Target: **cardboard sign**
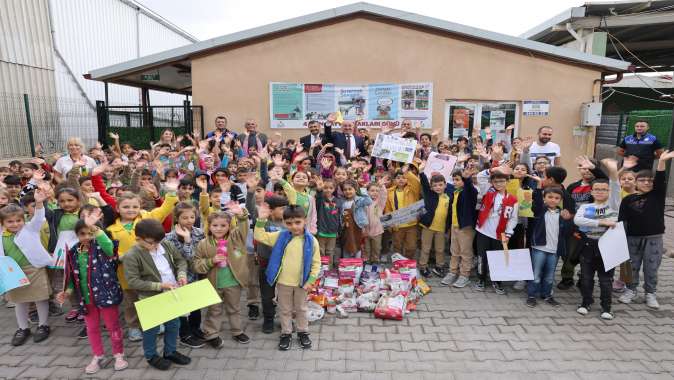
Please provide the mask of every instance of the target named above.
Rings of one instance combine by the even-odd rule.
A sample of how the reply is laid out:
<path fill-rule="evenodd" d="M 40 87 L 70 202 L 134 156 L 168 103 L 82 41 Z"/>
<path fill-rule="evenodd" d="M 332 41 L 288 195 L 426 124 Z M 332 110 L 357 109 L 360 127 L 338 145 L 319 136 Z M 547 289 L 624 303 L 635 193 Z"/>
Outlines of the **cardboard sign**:
<path fill-rule="evenodd" d="M 630 258 L 623 222 L 618 222 L 614 228 L 610 228 L 599 238 L 598 245 L 604 265 L 605 271 L 608 271 L 618 266 Z"/>
<path fill-rule="evenodd" d="M 417 141 L 413 139 L 407 139 L 384 134 L 378 134 L 375 141 L 372 153 L 372 156 L 399 162 L 410 163 L 412 162 L 416 151 Z"/>
<path fill-rule="evenodd" d="M 0 294 L 3 294 L 13 289 L 31 284 L 28 279 L 15 260 L 8 256 L 0 256 Z"/>
<path fill-rule="evenodd" d="M 383 228 L 395 227 L 395 226 L 412 222 L 418 220 L 418 218 L 426 212 L 424 205 L 424 201 L 420 200 L 409 206 L 392 212 L 384 215 L 380 218 Z"/>
<path fill-rule="evenodd" d="M 529 249 L 516 249 L 510 250 L 487 251 L 488 264 L 490 273 L 490 277 L 492 281 L 509 281 L 532 280 L 534 279 L 532 264 Z"/>
<path fill-rule="evenodd" d="M 442 175 L 447 183 L 453 183 L 452 178 L 452 173 L 454 169 L 455 165 L 457 161 L 457 157 L 452 155 L 440 154 L 436 152 L 431 152 L 427 161 L 424 169 L 424 173 L 429 180 L 432 177 L 433 173 L 438 173 Z"/>

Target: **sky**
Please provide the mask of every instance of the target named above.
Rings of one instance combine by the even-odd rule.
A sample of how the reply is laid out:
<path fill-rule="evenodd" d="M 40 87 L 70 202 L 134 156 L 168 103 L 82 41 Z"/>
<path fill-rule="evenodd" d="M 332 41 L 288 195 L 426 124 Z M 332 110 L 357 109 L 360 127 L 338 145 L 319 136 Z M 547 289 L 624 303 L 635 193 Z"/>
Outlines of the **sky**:
<path fill-rule="evenodd" d="M 136 0 L 199 39 L 203 40 L 307 14 L 351 4 L 355 0 L 294 0 L 264 1 L 256 0 L 236 1 L 214 0 Z M 446 20 L 492 31 L 516 36 L 571 7 L 583 5 L 584 0 L 472 0 L 468 1 L 448 0 L 369 0 L 370 3 Z"/>

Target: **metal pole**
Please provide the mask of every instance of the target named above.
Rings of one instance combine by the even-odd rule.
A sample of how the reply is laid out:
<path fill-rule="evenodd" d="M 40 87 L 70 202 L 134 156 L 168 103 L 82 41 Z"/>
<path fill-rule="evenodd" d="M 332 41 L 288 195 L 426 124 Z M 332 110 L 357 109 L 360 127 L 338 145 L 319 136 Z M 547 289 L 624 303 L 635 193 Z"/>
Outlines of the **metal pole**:
<path fill-rule="evenodd" d="M 23 96 L 24 98 L 24 102 L 28 132 L 29 141 L 31 153 L 31 156 L 35 157 L 36 153 L 35 150 L 35 146 L 33 134 L 32 122 L 31 117 L 29 103 L 28 94 L 24 94 Z"/>
<path fill-rule="evenodd" d="M 106 105 L 109 105 L 109 96 L 108 81 L 104 82 L 105 98 L 104 100 Z"/>
<path fill-rule="evenodd" d="M 672 110 L 672 126 L 669 132 L 669 148 L 668 146 L 669 151 L 670 151 L 674 150 L 674 107 Z M 670 177 L 671 165 L 672 165 L 671 161 L 667 162 L 666 169 L 666 181 L 669 182 Z M 670 95 L 669 94 L 669 99 L 674 99 L 674 96 Z"/>

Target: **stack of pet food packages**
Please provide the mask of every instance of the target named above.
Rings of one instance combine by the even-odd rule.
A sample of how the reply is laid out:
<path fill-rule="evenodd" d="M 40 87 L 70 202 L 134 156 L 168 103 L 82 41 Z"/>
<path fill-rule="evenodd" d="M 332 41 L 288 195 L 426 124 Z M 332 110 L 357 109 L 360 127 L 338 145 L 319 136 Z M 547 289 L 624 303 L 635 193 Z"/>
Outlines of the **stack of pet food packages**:
<path fill-rule="evenodd" d="M 398 320 L 402 320 L 404 315 L 416 309 L 416 305 L 422 297 L 430 292 L 430 288 L 423 279 L 417 277 L 416 261 L 407 259 L 395 253 L 392 257 L 393 264 L 391 269 L 386 269 L 380 265 L 364 265 L 363 260 L 359 258 L 341 258 L 337 270 L 329 270 L 328 257 L 322 257 L 321 273 L 314 290 L 308 295 L 309 301 L 309 320 L 314 321 L 323 317 L 322 309 L 341 318 L 347 318 L 349 313 L 356 312 L 374 312 L 376 318 Z"/>

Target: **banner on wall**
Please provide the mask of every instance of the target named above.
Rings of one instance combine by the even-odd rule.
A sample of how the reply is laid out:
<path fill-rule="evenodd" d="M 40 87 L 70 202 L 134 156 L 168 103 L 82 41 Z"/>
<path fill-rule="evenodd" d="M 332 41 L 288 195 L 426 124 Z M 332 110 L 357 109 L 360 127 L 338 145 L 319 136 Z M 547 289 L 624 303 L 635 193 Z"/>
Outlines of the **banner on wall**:
<path fill-rule="evenodd" d="M 403 119 L 411 119 L 413 124 L 421 123 L 422 128 L 432 128 L 432 83 L 380 84 L 317 84 L 270 82 L 270 128 L 304 128 L 311 120 L 325 121 L 330 113 L 340 111 L 344 119 L 354 121 L 358 127 L 362 126 L 377 128 L 384 125 L 399 126 Z"/>

